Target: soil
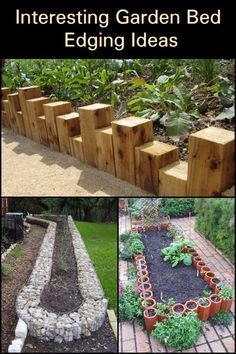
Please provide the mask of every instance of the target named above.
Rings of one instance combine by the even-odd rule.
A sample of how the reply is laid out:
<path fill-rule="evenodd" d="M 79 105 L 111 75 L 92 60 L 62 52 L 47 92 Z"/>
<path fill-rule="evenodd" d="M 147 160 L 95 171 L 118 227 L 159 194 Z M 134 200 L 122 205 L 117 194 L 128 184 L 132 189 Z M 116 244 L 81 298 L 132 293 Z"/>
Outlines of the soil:
<path fill-rule="evenodd" d="M 187 305 L 187 308 L 190 309 L 195 309 L 196 308 L 196 304 L 192 303 L 191 303 Z"/>
<path fill-rule="evenodd" d="M 83 300 L 78 287 L 77 271 L 77 267 L 71 235 L 69 231 L 67 220 L 66 216 L 57 216 L 56 218 L 50 217 L 50 219 L 57 222 L 56 233 L 53 255 L 53 262 L 50 282 L 45 287 L 41 296 L 41 300 L 40 305 L 50 311 L 62 314 L 70 312 L 79 308 Z"/>
<path fill-rule="evenodd" d="M 213 300 L 211 301 L 218 302 L 220 301 L 220 298 L 217 296 L 214 296 L 210 298 Z"/>
<path fill-rule="evenodd" d="M 30 231 L 19 244 L 20 244 L 23 254 L 23 258 L 14 258 L 9 255 L 5 258 L 4 263 L 10 264 L 15 268 L 9 277 L 2 277 L 2 285 L 1 294 L 2 298 L 1 307 L 1 352 L 7 352 L 8 347 L 13 339 L 15 338 L 15 333 L 14 333 L 17 322 L 17 318 L 15 304 L 16 298 L 18 293 L 27 281 L 33 269 L 37 255 L 45 234 L 45 228 L 37 225 L 31 225 Z"/>
<path fill-rule="evenodd" d="M 117 343 L 113 332 L 109 324 L 108 318 L 103 324 L 98 331 L 92 333 L 90 337 L 81 336 L 81 338 L 77 340 L 71 342 L 59 344 L 52 341 L 46 342 L 33 337 L 27 336 L 26 341 L 22 353 L 59 353 L 63 352 L 72 353 L 91 353 L 112 352 L 117 352 Z"/>
<path fill-rule="evenodd" d="M 174 309 L 175 312 L 180 313 L 184 311 L 184 307 L 180 306 L 175 306 Z"/>
<path fill-rule="evenodd" d="M 155 310 L 147 310 L 147 313 L 149 317 L 156 315 L 155 314 Z"/>
<path fill-rule="evenodd" d="M 212 281 L 213 283 L 218 284 L 220 283 L 220 279 L 216 278 L 213 278 Z"/>
<path fill-rule="evenodd" d="M 164 260 L 160 253 L 162 249 L 170 245 L 173 240 L 166 235 L 166 231 L 149 231 L 142 235 L 142 240 L 145 247 L 144 253 L 145 255 L 149 273 L 150 282 L 152 286 L 153 294 L 157 302 L 161 302 L 161 294 L 163 300 L 166 301 L 170 298 L 173 298 L 175 302 L 184 303 L 188 300 L 198 298 L 202 292 L 208 285 L 201 277 L 197 277 L 196 269 L 192 266 L 185 266 L 184 264 L 180 264 L 173 268 L 172 267 L 170 262 Z"/>

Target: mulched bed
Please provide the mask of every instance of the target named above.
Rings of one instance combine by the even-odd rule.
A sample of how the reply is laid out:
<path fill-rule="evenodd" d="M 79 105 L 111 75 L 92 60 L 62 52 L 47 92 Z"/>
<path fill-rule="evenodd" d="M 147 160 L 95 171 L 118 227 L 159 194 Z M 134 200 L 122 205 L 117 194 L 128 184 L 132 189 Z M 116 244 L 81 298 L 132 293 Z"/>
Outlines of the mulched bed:
<path fill-rule="evenodd" d="M 117 352 L 117 342 L 115 338 L 114 334 L 109 324 L 108 318 L 106 320 L 102 326 L 98 331 L 91 333 L 93 334 L 89 337 L 82 336 L 79 340 L 75 340 L 71 342 L 59 344 L 52 341 L 48 342 L 43 341 L 33 337 L 27 337 L 22 353 L 58 353 L 64 352 L 71 353 L 92 353 L 113 352 Z"/>
<path fill-rule="evenodd" d="M 24 257 L 16 259 L 8 255 L 3 262 L 12 265 L 14 269 L 10 277 L 2 277 L 2 286 L 1 293 L 2 297 L 1 310 L 1 352 L 7 352 L 8 347 L 11 343 L 15 336 L 14 332 L 17 322 L 17 318 L 15 304 L 16 298 L 18 293 L 27 281 L 31 273 L 34 266 L 37 255 L 45 234 L 45 228 L 37 225 L 31 225 L 31 229 L 29 233 L 25 236 L 23 241 L 19 243 L 24 253 Z"/>
<path fill-rule="evenodd" d="M 173 239 L 167 236 L 165 231 L 149 231 L 142 235 L 142 240 L 145 246 L 144 254 L 145 254 L 151 285 L 152 283 L 153 293 L 156 301 L 160 302 L 162 291 L 162 297 L 165 301 L 172 297 L 175 302 L 185 303 L 188 300 L 197 298 L 201 295 L 202 291 L 208 287 L 208 285 L 201 277 L 197 277 L 196 269 L 192 266 L 187 266 L 180 264 L 173 268 L 172 267 L 170 262 L 164 260 L 160 253 L 162 249 L 170 245 Z"/>
<path fill-rule="evenodd" d="M 78 309 L 83 300 L 78 287 L 77 271 L 77 267 L 71 235 L 69 230 L 66 216 L 58 216 L 50 219 L 57 222 L 56 235 L 53 254 L 53 262 L 50 282 L 45 287 L 41 296 L 40 305 L 50 311 L 63 314 Z"/>

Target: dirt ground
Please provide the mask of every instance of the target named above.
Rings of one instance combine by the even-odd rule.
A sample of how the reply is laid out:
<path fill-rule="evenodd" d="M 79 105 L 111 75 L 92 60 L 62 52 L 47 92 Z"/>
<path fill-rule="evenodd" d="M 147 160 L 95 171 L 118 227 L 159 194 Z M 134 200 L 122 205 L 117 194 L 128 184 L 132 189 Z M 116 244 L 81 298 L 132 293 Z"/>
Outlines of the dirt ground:
<path fill-rule="evenodd" d="M 144 191 L 139 188 L 88 165 L 71 156 L 53 151 L 22 136 L 13 133 L 6 129 L 2 129 L 2 196 L 90 196 L 94 195 L 99 196 L 139 196 L 152 195 Z"/>
<path fill-rule="evenodd" d="M 23 251 L 23 258 L 14 258 L 9 255 L 6 256 L 4 263 L 10 264 L 14 269 L 12 273 L 9 277 L 2 277 L 1 302 L 1 352 L 7 352 L 8 347 L 15 336 L 14 333 L 17 322 L 15 303 L 17 295 L 28 279 L 31 273 L 40 247 L 45 234 L 45 228 L 37 225 L 31 225 L 31 230 L 24 238 L 24 239 L 20 244 Z"/>

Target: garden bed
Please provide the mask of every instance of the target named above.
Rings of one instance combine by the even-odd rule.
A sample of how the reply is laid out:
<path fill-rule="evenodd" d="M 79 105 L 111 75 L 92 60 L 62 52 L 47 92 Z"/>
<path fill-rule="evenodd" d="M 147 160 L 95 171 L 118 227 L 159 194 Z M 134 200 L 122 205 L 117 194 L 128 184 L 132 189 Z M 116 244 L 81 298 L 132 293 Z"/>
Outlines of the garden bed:
<path fill-rule="evenodd" d="M 187 266 L 180 264 L 173 268 L 170 263 L 165 261 L 161 255 L 161 250 L 166 247 L 168 247 L 173 240 L 170 236 L 169 238 L 166 231 L 149 231 L 144 234 L 143 233 L 142 238 L 145 248 L 144 254 L 146 259 L 147 264 L 154 297 L 155 297 L 156 301 L 160 301 L 162 296 L 163 300 L 167 300 L 172 297 L 175 302 L 185 303 L 188 300 L 198 298 L 201 294 L 208 284 L 204 281 L 202 277 L 197 277 L 197 270 L 192 266 Z"/>

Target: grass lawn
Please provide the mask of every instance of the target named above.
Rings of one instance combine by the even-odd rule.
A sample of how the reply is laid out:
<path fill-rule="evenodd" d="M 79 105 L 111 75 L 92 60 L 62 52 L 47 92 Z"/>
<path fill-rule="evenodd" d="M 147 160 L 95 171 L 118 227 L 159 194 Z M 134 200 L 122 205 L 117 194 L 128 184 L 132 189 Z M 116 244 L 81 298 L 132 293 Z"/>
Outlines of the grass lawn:
<path fill-rule="evenodd" d="M 109 308 L 113 309 L 117 312 L 117 224 L 104 224 L 84 222 L 76 221 L 76 225 L 82 237 L 87 249 L 91 259 L 96 269 L 96 271 L 101 282 L 106 296 L 109 300 Z"/>

